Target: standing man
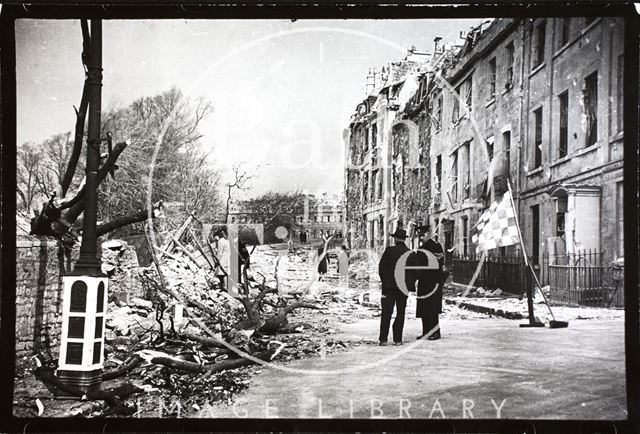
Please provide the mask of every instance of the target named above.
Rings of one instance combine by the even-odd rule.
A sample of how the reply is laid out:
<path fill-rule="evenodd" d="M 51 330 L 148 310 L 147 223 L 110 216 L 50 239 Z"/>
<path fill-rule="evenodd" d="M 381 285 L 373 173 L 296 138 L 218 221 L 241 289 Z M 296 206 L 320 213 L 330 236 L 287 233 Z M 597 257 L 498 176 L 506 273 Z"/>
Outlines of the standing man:
<path fill-rule="evenodd" d="M 216 246 L 216 254 L 218 261 L 215 274 L 218 278 L 220 283 L 220 287 L 222 291 L 227 291 L 226 279 L 224 278 L 229 276 L 230 270 L 230 248 L 227 236 L 226 228 L 223 228 L 215 233 L 214 239 Z"/>
<path fill-rule="evenodd" d="M 396 282 L 395 271 L 401 257 L 411 250 L 404 244 L 407 237 L 405 229 L 397 229 L 392 235 L 395 245 L 386 248 L 381 258 L 379 265 L 379 272 L 382 288 L 381 309 L 382 307 L 379 341 L 379 346 L 386 346 L 392 314 L 395 306 L 396 310 L 396 317 L 393 324 L 393 335 L 394 345 L 402 345 L 402 338 L 406 305 L 408 295 L 400 289 L 400 283 Z M 414 284 L 411 273 L 406 269 L 404 274 L 406 286 L 411 289 Z"/>
<path fill-rule="evenodd" d="M 439 315 L 442 311 L 442 296 L 443 279 L 444 249 L 431 232 L 430 226 L 419 226 L 417 229 L 421 239 L 421 243 L 418 250 L 414 255 L 414 263 L 418 266 L 434 266 L 428 261 L 432 260 L 422 250 L 428 251 L 433 254 L 437 260 L 437 269 L 430 269 L 418 270 L 417 275 L 418 280 L 417 290 L 416 317 L 421 318 L 422 322 L 422 334 L 416 338 L 421 339 L 431 331 L 436 330 L 426 339 L 431 340 L 440 339 Z"/>

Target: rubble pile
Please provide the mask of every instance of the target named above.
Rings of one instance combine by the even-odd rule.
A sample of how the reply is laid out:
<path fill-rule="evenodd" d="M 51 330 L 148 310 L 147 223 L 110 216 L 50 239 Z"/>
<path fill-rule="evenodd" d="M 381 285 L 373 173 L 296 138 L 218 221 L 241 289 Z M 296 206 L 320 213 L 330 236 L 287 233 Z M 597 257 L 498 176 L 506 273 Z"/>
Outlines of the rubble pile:
<path fill-rule="evenodd" d="M 124 241 L 120 240 L 110 240 L 102 243 L 102 272 L 106 274 L 109 278 L 109 300 L 112 301 L 118 300 L 122 302 L 128 303 L 131 298 L 140 297 L 144 296 L 138 274 L 139 265 L 135 248 Z"/>

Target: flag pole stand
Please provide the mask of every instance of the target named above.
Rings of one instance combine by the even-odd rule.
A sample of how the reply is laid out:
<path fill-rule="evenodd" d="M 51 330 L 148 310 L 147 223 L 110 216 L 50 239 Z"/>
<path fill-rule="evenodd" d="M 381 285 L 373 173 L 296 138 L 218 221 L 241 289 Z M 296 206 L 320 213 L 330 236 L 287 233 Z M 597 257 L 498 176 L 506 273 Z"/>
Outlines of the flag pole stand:
<path fill-rule="evenodd" d="M 540 285 L 536 275 L 528 260 L 519 224 L 517 213 L 509 180 L 507 180 L 508 192 L 509 190 L 511 204 L 513 209 L 519 238 L 525 264 L 532 273 L 539 287 Z M 544 323 L 536 320 L 534 315 L 533 298 L 532 290 L 527 284 L 526 289 L 529 323 L 520 324 L 520 327 L 545 327 Z"/>

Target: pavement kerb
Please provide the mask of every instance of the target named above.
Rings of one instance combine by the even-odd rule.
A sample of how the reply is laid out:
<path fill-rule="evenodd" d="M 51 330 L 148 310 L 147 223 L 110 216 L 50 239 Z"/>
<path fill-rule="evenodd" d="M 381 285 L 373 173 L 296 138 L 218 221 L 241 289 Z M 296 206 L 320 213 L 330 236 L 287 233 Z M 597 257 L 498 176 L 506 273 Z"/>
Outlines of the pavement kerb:
<path fill-rule="evenodd" d="M 462 307 L 475 312 L 490 315 L 496 316 L 508 319 L 517 320 L 527 319 L 528 317 L 518 312 L 508 311 L 475 304 L 468 302 L 461 302 L 458 300 L 453 300 L 444 298 L 445 303 Z"/>

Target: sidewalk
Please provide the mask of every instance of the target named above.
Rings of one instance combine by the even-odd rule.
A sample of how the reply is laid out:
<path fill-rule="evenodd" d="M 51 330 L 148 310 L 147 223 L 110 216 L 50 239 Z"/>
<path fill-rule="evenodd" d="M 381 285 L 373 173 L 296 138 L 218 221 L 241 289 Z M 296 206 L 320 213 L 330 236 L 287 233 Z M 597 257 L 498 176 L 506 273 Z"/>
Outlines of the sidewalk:
<path fill-rule="evenodd" d="M 462 308 L 489 315 L 516 320 L 528 320 L 528 310 L 526 297 L 521 298 L 513 296 L 475 297 L 466 297 L 449 295 L 445 294 L 444 298 L 445 304 L 456 305 Z M 624 319 L 624 309 L 611 309 L 599 307 L 591 307 L 555 306 L 551 303 L 551 309 L 558 320 L 583 320 Z M 534 302 L 534 315 L 539 318 L 542 322 L 547 322 L 552 319 L 549 310 L 545 304 L 540 302 Z"/>

